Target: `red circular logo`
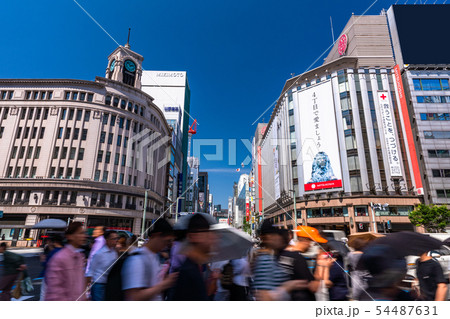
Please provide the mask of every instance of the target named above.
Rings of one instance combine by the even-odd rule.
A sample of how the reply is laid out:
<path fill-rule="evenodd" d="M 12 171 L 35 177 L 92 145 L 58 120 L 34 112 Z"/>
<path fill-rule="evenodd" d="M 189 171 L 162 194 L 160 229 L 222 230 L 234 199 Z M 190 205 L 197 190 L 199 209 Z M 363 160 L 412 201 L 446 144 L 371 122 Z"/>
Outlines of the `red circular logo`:
<path fill-rule="evenodd" d="M 347 47 L 348 39 L 346 34 L 343 34 L 340 38 L 338 42 L 338 52 L 340 56 L 344 55 L 346 51 Z"/>

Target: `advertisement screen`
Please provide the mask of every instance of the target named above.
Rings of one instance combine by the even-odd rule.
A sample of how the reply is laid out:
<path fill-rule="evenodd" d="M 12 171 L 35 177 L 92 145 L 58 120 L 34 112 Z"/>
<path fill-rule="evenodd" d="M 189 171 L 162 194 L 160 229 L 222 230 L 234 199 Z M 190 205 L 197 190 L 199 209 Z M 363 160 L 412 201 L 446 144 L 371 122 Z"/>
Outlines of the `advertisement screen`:
<path fill-rule="evenodd" d="M 301 150 L 303 161 L 304 187 L 305 191 L 314 191 L 342 187 L 342 176 L 339 152 L 333 96 L 331 81 L 327 81 L 312 87 L 308 88 L 302 91 L 298 92 L 300 129 L 301 135 Z"/>

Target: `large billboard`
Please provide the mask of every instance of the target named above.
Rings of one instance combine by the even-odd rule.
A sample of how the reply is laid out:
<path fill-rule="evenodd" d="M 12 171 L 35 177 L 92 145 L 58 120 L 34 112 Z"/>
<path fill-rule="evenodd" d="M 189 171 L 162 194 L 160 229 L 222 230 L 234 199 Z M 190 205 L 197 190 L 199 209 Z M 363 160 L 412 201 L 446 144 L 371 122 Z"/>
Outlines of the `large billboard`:
<path fill-rule="evenodd" d="M 299 109 L 299 118 L 301 138 L 303 164 L 304 186 L 305 192 L 310 191 L 314 191 L 342 187 L 342 173 L 339 152 L 335 113 L 331 81 L 327 81 L 306 89 L 298 93 Z"/>

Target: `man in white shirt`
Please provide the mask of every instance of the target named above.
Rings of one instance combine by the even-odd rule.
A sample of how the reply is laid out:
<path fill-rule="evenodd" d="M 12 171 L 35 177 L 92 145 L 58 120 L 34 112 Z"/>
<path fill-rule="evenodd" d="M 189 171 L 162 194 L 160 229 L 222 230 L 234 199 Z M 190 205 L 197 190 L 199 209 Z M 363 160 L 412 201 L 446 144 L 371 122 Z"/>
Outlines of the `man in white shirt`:
<path fill-rule="evenodd" d="M 174 239 L 172 226 L 165 219 L 160 219 L 153 224 L 149 234 L 149 240 L 140 248 L 135 250 L 130 257 L 125 260 L 122 270 L 122 289 L 125 295 L 125 300 L 132 301 L 162 301 L 162 292 L 173 286 L 179 274 L 173 273 L 164 278 L 160 273 L 161 269 L 158 253 L 169 245 Z"/>
<path fill-rule="evenodd" d="M 118 240 L 118 234 L 114 231 L 106 231 L 104 235 L 106 242 L 106 244 L 96 252 L 92 259 L 90 266 L 86 275 L 88 277 L 88 281 L 92 281 L 93 284 L 91 288 L 91 299 L 94 301 L 103 301 L 105 297 L 105 289 L 109 272 L 110 272 L 111 267 L 118 258 L 118 254 L 115 248 Z"/>

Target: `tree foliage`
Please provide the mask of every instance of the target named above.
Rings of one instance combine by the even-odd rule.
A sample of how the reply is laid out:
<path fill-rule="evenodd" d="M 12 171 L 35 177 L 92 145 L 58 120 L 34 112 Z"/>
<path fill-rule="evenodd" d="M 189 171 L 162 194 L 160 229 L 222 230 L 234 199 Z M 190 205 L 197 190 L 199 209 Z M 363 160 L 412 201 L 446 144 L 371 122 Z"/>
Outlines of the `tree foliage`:
<path fill-rule="evenodd" d="M 409 218 L 412 224 L 416 226 L 421 226 L 425 228 L 426 232 L 445 232 L 446 227 L 450 224 L 450 210 L 444 205 L 440 206 L 432 205 L 419 204 L 414 211 L 410 213 Z"/>

